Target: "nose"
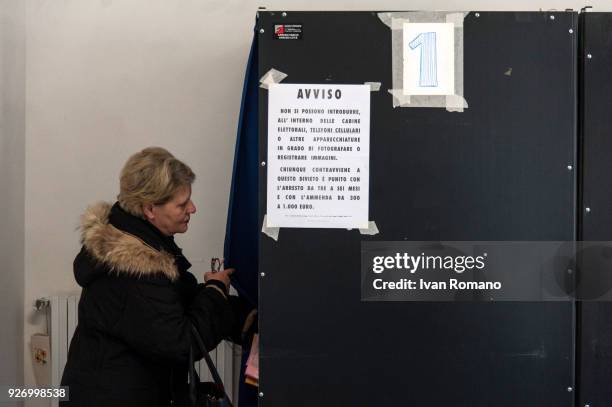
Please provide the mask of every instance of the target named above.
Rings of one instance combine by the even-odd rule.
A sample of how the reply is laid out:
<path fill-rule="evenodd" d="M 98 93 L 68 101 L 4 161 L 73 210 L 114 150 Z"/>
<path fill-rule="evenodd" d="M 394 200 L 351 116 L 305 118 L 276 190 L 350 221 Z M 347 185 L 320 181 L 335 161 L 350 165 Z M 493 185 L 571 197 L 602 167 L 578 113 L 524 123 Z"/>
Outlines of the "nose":
<path fill-rule="evenodd" d="M 191 200 L 189 203 L 188 211 L 191 215 L 192 214 L 196 213 L 197 209 L 195 205 Z"/>

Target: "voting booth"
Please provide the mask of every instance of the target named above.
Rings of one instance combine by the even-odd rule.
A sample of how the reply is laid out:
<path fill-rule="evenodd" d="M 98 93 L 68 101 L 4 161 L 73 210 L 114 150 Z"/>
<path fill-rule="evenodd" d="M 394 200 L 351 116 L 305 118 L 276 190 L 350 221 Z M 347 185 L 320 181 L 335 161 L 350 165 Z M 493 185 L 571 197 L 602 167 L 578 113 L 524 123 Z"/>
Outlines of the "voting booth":
<path fill-rule="evenodd" d="M 576 164 L 577 13 L 434 13 L 318 12 L 286 13 L 262 11 L 258 19 L 259 73 L 266 86 L 259 91 L 260 222 L 267 230 L 259 240 L 261 361 L 260 406 L 404 405 L 464 406 L 572 405 L 574 380 L 573 357 L 575 311 L 572 302 L 366 302 L 361 300 L 360 256 L 362 241 L 571 241 L 575 234 L 576 173 L 567 168 Z M 294 140 L 328 136 L 332 141 L 304 142 Z M 333 155 L 333 160 L 312 160 L 311 155 Z M 403 64 L 412 52 L 418 66 Z M 298 191 L 278 190 L 278 186 L 295 187 Z M 320 191 L 319 186 L 336 186 L 335 190 Z M 289 147 L 305 147 L 305 151 L 288 151 Z M 411 74 L 419 81 L 405 84 Z M 403 92 L 408 85 L 420 92 Z M 284 175 L 299 180 L 283 182 Z"/>
<path fill-rule="evenodd" d="M 603 183 L 609 171 L 612 146 L 606 133 L 611 103 L 609 80 L 611 19 L 608 14 L 563 12 L 291 12 L 259 10 L 244 95 L 241 128 L 256 126 L 257 132 L 240 131 L 234 180 L 232 217 L 247 222 L 249 233 L 241 234 L 228 223 L 235 240 L 226 242 L 226 251 L 236 252 L 236 241 L 252 239 L 257 266 L 238 282 L 239 289 L 258 299 L 260 342 L 259 406 L 417 406 L 572 406 L 576 403 L 602 405 L 612 402 L 609 360 L 612 309 L 607 302 L 583 303 L 573 294 L 581 270 L 575 240 L 609 240 L 612 195 Z M 246 288 L 257 279 L 258 290 Z M 245 207 L 249 197 L 257 204 Z"/>

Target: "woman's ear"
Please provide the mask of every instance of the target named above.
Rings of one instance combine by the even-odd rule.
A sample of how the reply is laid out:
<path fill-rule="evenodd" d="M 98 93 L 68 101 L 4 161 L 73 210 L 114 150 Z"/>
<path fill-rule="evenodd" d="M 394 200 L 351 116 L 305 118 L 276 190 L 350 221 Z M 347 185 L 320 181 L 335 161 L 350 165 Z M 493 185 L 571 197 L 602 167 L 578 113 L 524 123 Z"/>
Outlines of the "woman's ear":
<path fill-rule="evenodd" d="M 143 213 L 146 219 L 150 221 L 156 218 L 155 217 L 153 210 L 154 205 L 150 203 L 144 203 L 142 207 Z"/>

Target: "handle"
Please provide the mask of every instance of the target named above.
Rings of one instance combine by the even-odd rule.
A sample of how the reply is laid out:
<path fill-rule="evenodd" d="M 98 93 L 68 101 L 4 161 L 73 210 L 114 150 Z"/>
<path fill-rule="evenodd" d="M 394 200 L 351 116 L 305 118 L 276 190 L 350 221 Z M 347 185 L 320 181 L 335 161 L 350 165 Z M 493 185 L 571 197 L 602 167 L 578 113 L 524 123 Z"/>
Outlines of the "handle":
<path fill-rule="evenodd" d="M 227 394 L 221 378 L 216 368 L 213 363 L 200 335 L 195 326 L 191 325 L 193 335 L 196 340 L 196 343 L 199 349 L 203 354 L 214 381 L 221 391 L 228 403 L 230 407 L 233 407 Z M 191 370 L 195 375 L 195 369 L 193 368 L 193 364 L 191 364 L 190 369 L 190 391 L 192 385 L 195 391 L 195 381 L 191 382 Z M 193 350 L 194 349 L 190 348 L 190 358 L 194 358 L 192 354 Z"/>

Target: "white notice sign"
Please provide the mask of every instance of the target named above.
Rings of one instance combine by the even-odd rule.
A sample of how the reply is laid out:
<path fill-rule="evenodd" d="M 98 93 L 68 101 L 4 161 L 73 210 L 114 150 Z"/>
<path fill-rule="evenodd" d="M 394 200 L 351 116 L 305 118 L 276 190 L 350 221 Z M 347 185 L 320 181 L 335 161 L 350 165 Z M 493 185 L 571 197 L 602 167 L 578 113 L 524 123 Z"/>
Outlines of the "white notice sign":
<path fill-rule="evenodd" d="M 272 84 L 269 88 L 268 123 L 267 227 L 336 228 L 368 228 L 369 172 L 370 85 L 336 85 Z"/>

